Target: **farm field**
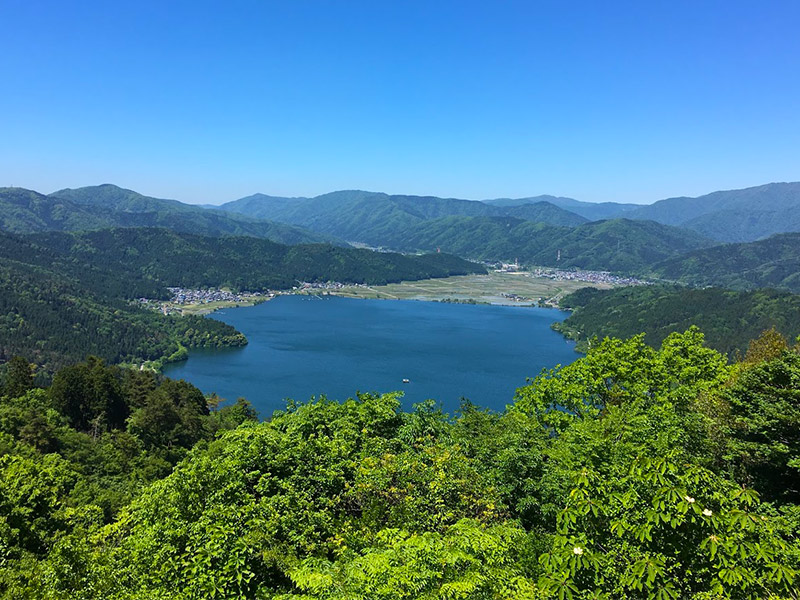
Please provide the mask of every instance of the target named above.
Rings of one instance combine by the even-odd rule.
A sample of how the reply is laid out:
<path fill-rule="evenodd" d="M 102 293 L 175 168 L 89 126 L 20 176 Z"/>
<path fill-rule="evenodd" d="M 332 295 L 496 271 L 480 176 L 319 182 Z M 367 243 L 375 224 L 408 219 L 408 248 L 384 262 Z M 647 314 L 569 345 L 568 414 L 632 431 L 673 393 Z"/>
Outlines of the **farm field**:
<path fill-rule="evenodd" d="M 510 305 L 527 305 L 536 304 L 540 299 L 550 304 L 556 304 L 560 297 L 584 287 L 591 286 L 607 289 L 613 287 L 609 284 L 570 280 L 558 280 L 542 277 L 534 277 L 526 273 L 493 272 L 486 275 L 469 275 L 377 286 L 346 286 L 330 293 L 345 297 L 439 301 L 469 302 Z"/>

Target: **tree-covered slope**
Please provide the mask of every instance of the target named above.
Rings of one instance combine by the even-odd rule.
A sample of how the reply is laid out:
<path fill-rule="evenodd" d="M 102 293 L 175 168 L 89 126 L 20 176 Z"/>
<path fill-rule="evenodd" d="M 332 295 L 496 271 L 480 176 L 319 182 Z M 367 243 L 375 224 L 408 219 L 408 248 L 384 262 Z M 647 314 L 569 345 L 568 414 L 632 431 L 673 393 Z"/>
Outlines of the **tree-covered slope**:
<path fill-rule="evenodd" d="M 294 224 L 344 239 L 382 246 L 387 236 L 396 236 L 425 221 L 450 216 L 512 216 L 528 220 L 566 226 L 579 225 L 587 220 L 582 217 L 544 201 L 512 207 L 492 206 L 483 202 L 428 196 L 393 195 L 361 191 L 339 191 L 311 198 L 284 198 L 256 195 L 222 205 L 221 209 L 256 217 Z"/>
<path fill-rule="evenodd" d="M 337 281 L 375 284 L 483 272 L 483 267 L 452 256 L 441 254 L 411 256 L 318 244 L 286 246 L 263 239 L 244 236 L 228 237 L 208 237 L 156 228 L 125 228 L 71 234 L 50 232 L 28 236 L 25 240 L 65 257 L 120 273 L 146 277 L 163 285 L 189 287 L 223 286 L 241 290 L 286 289 L 296 285 L 298 281 Z"/>
<path fill-rule="evenodd" d="M 103 211 L 91 210 L 65 199 L 54 199 L 31 190 L 20 188 L 0 188 L 0 230 L 16 233 L 28 233 L 37 231 L 95 229 L 113 225 L 113 219 Z"/>
<path fill-rule="evenodd" d="M 575 310 L 564 322 L 557 324 L 556 328 L 582 343 L 593 337 L 629 337 L 643 333 L 648 344 L 658 346 L 671 333 L 683 331 L 693 325 L 701 328 L 710 347 L 733 356 L 736 352 L 745 353 L 750 340 L 759 336 L 763 331 L 773 328 L 790 339 L 800 336 L 800 296 L 768 289 L 745 292 L 738 292 L 716 288 L 696 289 L 674 286 L 638 286 L 607 290 L 584 288 L 563 298 L 561 305 Z"/>
<path fill-rule="evenodd" d="M 245 235 L 269 239 L 280 243 L 293 244 L 332 241 L 330 237 L 317 234 L 289 225 L 250 218 L 244 216 L 182 203 L 177 201 L 149 197 L 111 184 L 63 190 L 55 192 L 49 196 L 54 202 L 67 201 L 93 211 L 98 211 L 111 221 L 103 226 L 138 227 L 164 227 L 175 231 L 214 236 L 225 235 Z M 85 230 L 98 228 L 91 226 L 69 227 L 69 230 Z"/>
<path fill-rule="evenodd" d="M 532 197 L 515 199 L 511 198 L 502 198 L 482 201 L 493 206 L 512 207 L 517 207 L 522 205 L 546 202 L 571 212 L 591 221 L 612 219 L 625 217 L 627 213 L 640 207 L 642 205 L 612 202 L 585 202 L 571 198 L 543 195 Z"/>
<path fill-rule="evenodd" d="M 424 222 L 412 229 L 387 238 L 386 245 L 393 248 L 429 250 L 439 248 L 443 251 L 478 259 L 495 260 L 519 260 L 524 263 L 568 268 L 572 267 L 627 272 L 639 272 L 660 261 L 713 243 L 695 233 L 651 222 L 621 219 L 588 223 L 572 228 L 551 226 L 508 217 L 447 217 Z"/>
<path fill-rule="evenodd" d="M 654 265 L 653 274 L 668 280 L 703 286 L 712 285 L 740 290 L 768 287 L 778 288 L 800 293 L 800 233 L 787 233 L 773 236 L 767 239 L 755 242 L 723 245 L 697 250 Z"/>
<path fill-rule="evenodd" d="M 800 182 L 790 183 L 773 183 L 745 189 L 716 192 L 695 198 L 682 197 L 662 200 L 627 213 L 627 217 L 634 219 L 648 219 L 666 224 L 686 227 L 725 242 L 752 241 L 777 233 L 797 231 L 800 223 L 795 215 L 800 211 Z"/>
<path fill-rule="evenodd" d="M 0 361 L 4 362 L 14 355 L 22 355 L 49 371 L 83 360 L 90 353 L 113 363 L 125 362 L 134 363 L 184 357 L 181 347 L 212 347 L 244 345 L 246 339 L 233 328 L 218 321 L 188 316 L 169 316 L 133 306 L 127 301 L 109 295 L 110 289 L 88 287 L 85 279 L 63 274 L 58 267 L 47 268 L 4 258 L 0 261 Z M 124 276 L 120 276 L 113 289 L 124 290 Z M 107 282 L 116 280 L 112 274 L 106 274 L 102 281 Z M 95 274 L 91 278 L 93 284 L 102 280 Z"/>
<path fill-rule="evenodd" d="M 701 233 L 710 238 L 727 242 L 746 242 L 766 238 L 779 232 L 800 232 L 800 200 L 797 206 L 778 210 L 761 210 L 758 203 L 748 209 L 724 210 L 700 216 L 686 222 L 681 226 Z"/>

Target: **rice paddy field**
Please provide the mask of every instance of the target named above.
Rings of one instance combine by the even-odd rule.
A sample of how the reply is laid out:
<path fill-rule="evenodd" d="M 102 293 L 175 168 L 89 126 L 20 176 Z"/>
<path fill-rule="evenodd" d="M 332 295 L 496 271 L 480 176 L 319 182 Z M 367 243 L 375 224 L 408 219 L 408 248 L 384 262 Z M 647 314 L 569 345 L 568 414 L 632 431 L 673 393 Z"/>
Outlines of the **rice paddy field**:
<path fill-rule="evenodd" d="M 376 286 L 346 286 L 329 293 L 345 297 L 388 299 L 407 299 L 437 301 L 468 302 L 510 305 L 530 305 L 541 301 L 555 306 L 560 297 L 584 287 L 591 286 L 602 288 L 611 288 L 611 284 L 571 280 L 558 280 L 542 277 L 535 277 L 523 272 L 493 272 L 486 275 L 471 275 Z"/>

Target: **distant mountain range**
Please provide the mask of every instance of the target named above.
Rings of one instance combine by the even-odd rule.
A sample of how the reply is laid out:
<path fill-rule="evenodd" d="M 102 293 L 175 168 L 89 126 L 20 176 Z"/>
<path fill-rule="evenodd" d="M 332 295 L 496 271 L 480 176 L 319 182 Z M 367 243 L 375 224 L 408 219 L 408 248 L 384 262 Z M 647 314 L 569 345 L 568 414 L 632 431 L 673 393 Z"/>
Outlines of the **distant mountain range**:
<path fill-rule="evenodd" d="M 429 196 L 394 195 L 358 190 L 334 192 L 311 198 L 292 198 L 255 194 L 215 208 L 150 197 L 109 184 L 60 191 L 47 195 L 19 188 L 0 188 L 0 229 L 18 233 L 93 230 L 115 227 L 163 227 L 174 231 L 213 236 L 233 235 L 257 237 L 290 244 L 327 241 L 344 245 L 349 242 L 407 252 L 441 250 L 469 258 L 487 260 L 518 260 L 531 264 L 644 273 L 656 267 L 665 278 L 701 280 L 702 273 L 693 276 L 681 262 L 681 256 L 724 242 L 748 242 L 763 239 L 773 234 L 800 231 L 800 183 L 775 183 L 741 190 L 715 192 L 698 198 L 670 198 L 647 206 L 609 202 L 595 204 L 564 197 L 548 196 L 477 201 Z M 792 284 L 774 276 L 776 285 Z M 705 274 L 717 272 L 708 263 Z"/>
<path fill-rule="evenodd" d="M 662 200 L 650 205 L 641 206 L 625 215 L 633 219 L 647 219 L 670 225 L 685 227 L 717 240 L 728 242 L 754 241 L 778 233 L 800 231 L 800 182 L 792 183 L 774 183 L 738 190 L 720 191 L 695 198 L 681 197 Z"/>
<path fill-rule="evenodd" d="M 0 188 L 0 229 L 16 233 L 30 233 L 42 231 L 68 231 L 91 230 L 113 227 L 164 227 L 175 231 L 214 236 L 225 235 L 243 235 L 269 239 L 276 242 L 290 244 L 334 241 L 330 237 L 285 224 L 263 221 L 237 214 L 208 209 L 171 200 L 148 197 L 110 184 L 63 190 L 47 195 L 20 188 Z"/>
<path fill-rule="evenodd" d="M 735 242 L 754 241 L 778 233 L 800 231 L 800 183 L 772 183 L 746 189 L 716 192 L 696 198 L 685 197 L 665 199 L 650 205 L 641 205 L 610 202 L 592 203 L 557 196 L 540 196 L 516 199 L 503 198 L 480 201 L 472 201 L 447 198 L 395 195 L 361 191 L 341 191 L 310 198 L 286 198 L 258 194 L 221 205 L 220 210 L 306 227 L 311 230 L 351 240 L 373 243 L 387 231 L 401 231 L 427 220 L 448 216 L 489 217 L 513 217 L 535 222 L 574 227 L 589 221 L 623 218 L 640 221 L 647 220 L 688 229 L 719 242 Z"/>
<path fill-rule="evenodd" d="M 507 217 L 445 217 L 430 220 L 385 238 L 388 247 L 406 251 L 430 251 L 436 249 L 473 259 L 514 261 L 518 259 L 521 263 L 564 268 L 578 268 L 627 272 L 641 272 L 657 262 L 700 248 L 711 246 L 714 242 L 694 232 L 649 221 L 634 221 L 623 219 L 590 222 L 574 227 L 562 227 Z"/>
<path fill-rule="evenodd" d="M 571 198 L 542 195 L 534 197 L 515 199 L 504 198 L 500 199 L 485 200 L 482 202 L 495 206 L 502 206 L 509 207 L 542 202 L 547 202 L 581 216 L 590 221 L 609 219 L 625 216 L 642 205 L 635 204 L 626 204 L 611 202 L 596 203 L 579 201 Z"/>
<path fill-rule="evenodd" d="M 482 202 L 427 196 L 392 195 L 354 190 L 334 192 L 311 198 L 284 198 L 258 194 L 221 205 L 220 210 L 268 220 L 292 224 L 347 240 L 380 245 L 386 235 L 406 230 L 428 220 L 449 216 L 514 217 L 526 220 L 564 226 L 575 226 L 584 223 L 587 219 L 548 202 L 524 203 L 514 207 L 493 206 Z"/>

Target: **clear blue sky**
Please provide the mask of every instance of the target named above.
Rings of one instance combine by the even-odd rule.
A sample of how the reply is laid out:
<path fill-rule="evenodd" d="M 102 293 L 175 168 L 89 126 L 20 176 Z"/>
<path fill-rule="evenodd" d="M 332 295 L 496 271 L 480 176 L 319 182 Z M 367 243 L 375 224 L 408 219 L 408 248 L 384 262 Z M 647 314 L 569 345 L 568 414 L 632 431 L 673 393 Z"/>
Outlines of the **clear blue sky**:
<path fill-rule="evenodd" d="M 796 1 L 587 2 L 384 0 L 352 1 L 72 1 L 0 0 L 0 185 L 15 185 L 43 191 L 110 182 L 150 195 L 217 204 L 256 192 L 280 195 L 315 195 L 339 188 L 477 198 L 554 194 L 592 201 L 651 202 L 661 198 L 800 179 L 800 3 Z"/>

